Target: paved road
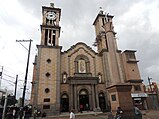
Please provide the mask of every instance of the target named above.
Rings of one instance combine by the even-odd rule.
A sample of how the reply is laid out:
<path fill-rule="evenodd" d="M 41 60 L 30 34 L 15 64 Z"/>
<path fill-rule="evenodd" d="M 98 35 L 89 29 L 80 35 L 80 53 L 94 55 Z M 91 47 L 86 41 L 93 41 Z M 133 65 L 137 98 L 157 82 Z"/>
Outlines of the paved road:
<path fill-rule="evenodd" d="M 143 119 L 159 119 L 159 110 L 155 111 L 151 110 L 149 111 L 148 112 L 147 110 L 146 115 L 143 115 Z"/>

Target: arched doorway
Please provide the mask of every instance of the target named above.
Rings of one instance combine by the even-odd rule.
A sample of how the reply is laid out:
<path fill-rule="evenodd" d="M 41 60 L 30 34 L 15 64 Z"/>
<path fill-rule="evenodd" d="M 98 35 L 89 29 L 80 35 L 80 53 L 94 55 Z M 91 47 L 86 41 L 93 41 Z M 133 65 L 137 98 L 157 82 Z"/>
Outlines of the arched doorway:
<path fill-rule="evenodd" d="M 89 95 L 87 90 L 86 89 L 82 89 L 79 94 L 79 106 L 81 107 L 82 104 L 82 111 L 90 110 L 89 109 Z"/>
<path fill-rule="evenodd" d="M 99 93 L 99 106 L 102 112 L 103 110 L 103 112 L 106 111 L 106 109 L 105 98 L 104 93 Z"/>
<path fill-rule="evenodd" d="M 69 99 L 67 94 L 63 94 L 61 97 L 61 112 L 69 112 Z"/>

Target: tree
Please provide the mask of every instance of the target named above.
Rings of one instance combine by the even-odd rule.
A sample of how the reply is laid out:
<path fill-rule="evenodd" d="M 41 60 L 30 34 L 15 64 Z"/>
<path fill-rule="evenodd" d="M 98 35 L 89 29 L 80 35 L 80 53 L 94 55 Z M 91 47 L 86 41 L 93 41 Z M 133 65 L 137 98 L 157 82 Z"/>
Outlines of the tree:
<path fill-rule="evenodd" d="M 8 95 L 7 98 L 7 106 L 15 105 L 17 103 L 17 99 L 16 101 L 15 96 Z M 3 96 L 1 101 L 1 105 L 4 105 L 5 100 L 5 96 Z"/>

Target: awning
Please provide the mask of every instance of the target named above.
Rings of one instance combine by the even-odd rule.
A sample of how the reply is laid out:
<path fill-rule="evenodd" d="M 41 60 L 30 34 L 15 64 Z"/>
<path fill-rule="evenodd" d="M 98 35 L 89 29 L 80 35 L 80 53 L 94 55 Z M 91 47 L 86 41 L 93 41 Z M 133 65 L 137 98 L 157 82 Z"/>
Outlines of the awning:
<path fill-rule="evenodd" d="M 131 97 L 148 97 L 146 93 L 131 93 Z"/>

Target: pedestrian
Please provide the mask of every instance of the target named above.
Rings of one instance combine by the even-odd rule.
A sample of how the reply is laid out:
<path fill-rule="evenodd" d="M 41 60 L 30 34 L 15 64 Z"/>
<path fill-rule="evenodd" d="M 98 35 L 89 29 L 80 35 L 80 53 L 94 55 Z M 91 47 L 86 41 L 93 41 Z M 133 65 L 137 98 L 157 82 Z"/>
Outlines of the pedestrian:
<path fill-rule="evenodd" d="M 142 113 L 136 105 L 135 104 L 134 111 L 135 115 L 135 119 L 142 119 Z"/>
<path fill-rule="evenodd" d="M 31 116 L 28 109 L 25 111 L 24 118 L 25 119 L 29 119 L 30 115 Z"/>
<path fill-rule="evenodd" d="M 21 118 L 23 117 L 23 108 L 21 106 L 18 112 L 18 117 Z"/>
<path fill-rule="evenodd" d="M 80 111 L 82 114 L 83 108 L 83 104 L 80 104 Z"/>
<path fill-rule="evenodd" d="M 123 117 L 123 109 L 122 111 L 121 107 L 117 107 L 116 114 L 114 118 L 115 119 L 122 119 Z"/>
<path fill-rule="evenodd" d="M 42 118 L 46 117 L 46 113 L 44 111 L 42 114 Z"/>
<path fill-rule="evenodd" d="M 13 119 L 13 113 L 11 109 L 9 109 L 6 116 L 7 116 L 6 119 Z"/>
<path fill-rule="evenodd" d="M 33 115 L 34 119 L 36 119 L 37 114 L 37 110 L 35 106 L 33 109 Z"/>
<path fill-rule="evenodd" d="M 74 109 L 72 109 L 70 113 L 70 119 L 75 119 Z"/>
<path fill-rule="evenodd" d="M 86 110 L 88 111 L 89 110 L 89 106 L 87 102 L 86 104 Z"/>
<path fill-rule="evenodd" d="M 16 109 L 14 107 L 13 112 L 13 118 L 16 119 Z"/>

